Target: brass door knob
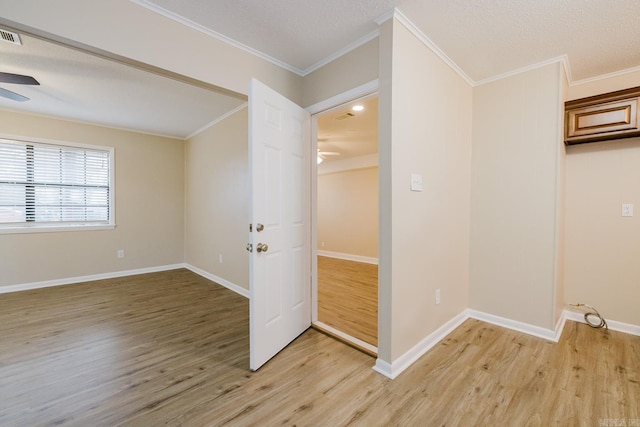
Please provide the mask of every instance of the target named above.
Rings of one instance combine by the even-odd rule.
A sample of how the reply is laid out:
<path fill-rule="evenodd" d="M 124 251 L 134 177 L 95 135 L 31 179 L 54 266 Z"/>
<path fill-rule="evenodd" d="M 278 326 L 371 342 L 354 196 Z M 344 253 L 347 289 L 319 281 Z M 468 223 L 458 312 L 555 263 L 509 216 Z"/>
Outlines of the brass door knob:
<path fill-rule="evenodd" d="M 268 250 L 268 244 L 258 243 L 256 248 L 257 252 L 267 252 Z"/>

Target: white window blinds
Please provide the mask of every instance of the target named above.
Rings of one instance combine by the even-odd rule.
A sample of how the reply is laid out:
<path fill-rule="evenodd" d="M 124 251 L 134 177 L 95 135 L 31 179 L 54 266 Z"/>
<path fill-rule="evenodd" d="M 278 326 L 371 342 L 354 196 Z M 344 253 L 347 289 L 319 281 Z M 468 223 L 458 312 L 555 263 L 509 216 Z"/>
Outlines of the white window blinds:
<path fill-rule="evenodd" d="M 0 225 L 62 225 L 66 223 L 76 225 L 109 224 L 111 219 L 111 195 L 110 180 L 112 150 L 19 141 L 0 139 Z"/>

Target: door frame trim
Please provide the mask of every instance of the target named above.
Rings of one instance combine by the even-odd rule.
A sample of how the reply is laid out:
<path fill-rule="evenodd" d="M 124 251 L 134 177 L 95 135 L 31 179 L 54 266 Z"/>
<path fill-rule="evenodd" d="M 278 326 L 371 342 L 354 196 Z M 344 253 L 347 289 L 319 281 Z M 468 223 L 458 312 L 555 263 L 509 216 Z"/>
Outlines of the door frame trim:
<path fill-rule="evenodd" d="M 317 152 L 317 116 L 322 113 L 342 105 L 360 98 L 375 94 L 379 91 L 379 80 L 376 79 L 312 105 L 305 108 L 311 115 L 311 153 Z M 310 207 L 311 211 L 311 277 L 311 324 L 318 322 L 318 275 L 317 258 L 318 254 L 317 243 L 317 163 L 314 156 L 309 156 L 312 159 L 310 168 L 311 178 L 310 182 L 311 186 L 310 196 L 311 195 Z"/>

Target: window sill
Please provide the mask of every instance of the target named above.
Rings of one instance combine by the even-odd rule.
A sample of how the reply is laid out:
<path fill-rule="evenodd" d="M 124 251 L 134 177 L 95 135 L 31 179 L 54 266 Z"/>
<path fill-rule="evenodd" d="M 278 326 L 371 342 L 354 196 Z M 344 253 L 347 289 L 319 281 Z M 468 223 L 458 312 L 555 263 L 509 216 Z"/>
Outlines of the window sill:
<path fill-rule="evenodd" d="M 40 225 L 30 225 L 0 226 L 0 235 L 5 234 L 21 234 L 36 233 L 59 232 L 95 231 L 102 230 L 110 230 L 115 229 L 116 225 L 114 224 L 69 224 L 59 225 L 44 224 Z"/>

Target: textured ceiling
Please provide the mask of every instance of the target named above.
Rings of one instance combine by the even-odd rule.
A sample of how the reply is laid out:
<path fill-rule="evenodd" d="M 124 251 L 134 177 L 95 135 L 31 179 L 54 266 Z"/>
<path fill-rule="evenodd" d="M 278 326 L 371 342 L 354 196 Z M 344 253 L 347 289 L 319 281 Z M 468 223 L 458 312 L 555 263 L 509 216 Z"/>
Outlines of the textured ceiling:
<path fill-rule="evenodd" d="M 21 34 L 22 46 L 0 41 L 0 71 L 18 74 L 31 75 L 39 81 L 40 86 L 27 86 L 0 82 L 0 87 L 31 98 L 29 102 L 18 102 L 0 97 L 0 108 L 51 116 L 68 118 L 73 120 L 179 138 L 183 139 L 246 101 L 147 72 L 119 63 Z"/>
<path fill-rule="evenodd" d="M 325 112 L 318 116 L 318 147 L 321 152 L 336 152 L 341 154 L 337 156 L 325 156 L 326 161 L 338 160 L 376 153 L 378 152 L 378 96 L 369 96 L 369 97 L 351 102 Z M 353 111 L 352 107 L 357 104 L 365 108 L 360 111 Z"/>
<path fill-rule="evenodd" d="M 374 19 L 395 7 L 411 21 L 452 60 L 475 83 L 563 55 L 568 55 L 572 80 L 581 80 L 640 66 L 640 0 L 351 0 L 269 0 L 133 0 L 140 4 L 154 5 L 236 41 L 286 64 L 303 74 L 336 52 L 366 36 L 377 28 Z"/>
<path fill-rule="evenodd" d="M 351 47 L 374 36 L 378 27 L 374 20 L 396 8 L 457 65 L 469 81 L 477 83 L 544 61 L 566 55 L 572 83 L 612 73 L 640 68 L 640 0 L 300 0 L 130 0 L 136 3 L 237 44 L 241 44 L 302 75 Z M 243 103 L 244 99 L 238 99 L 34 38 L 22 34 L 23 46 L 0 42 L 0 71 L 32 75 L 43 84 L 37 87 L 0 84 L 4 88 L 30 97 L 32 101 L 21 103 L 0 98 L 0 107 L 170 136 L 184 138 Z"/>
<path fill-rule="evenodd" d="M 359 39 L 377 30 L 376 18 L 394 7 L 395 1 L 391 0 L 302 0 L 298 1 L 288 0 L 190 0 L 136 0 L 136 4 L 148 5 L 153 4 L 163 9 L 209 29 L 286 64 L 296 72 L 300 73 Z"/>
<path fill-rule="evenodd" d="M 581 80 L 640 66 L 640 0 L 484 0 L 476 1 L 458 0 L 438 1 L 410 0 L 402 3 L 401 10 L 417 26 L 475 82 L 490 78 L 562 55 L 567 55 L 573 81 Z"/>

